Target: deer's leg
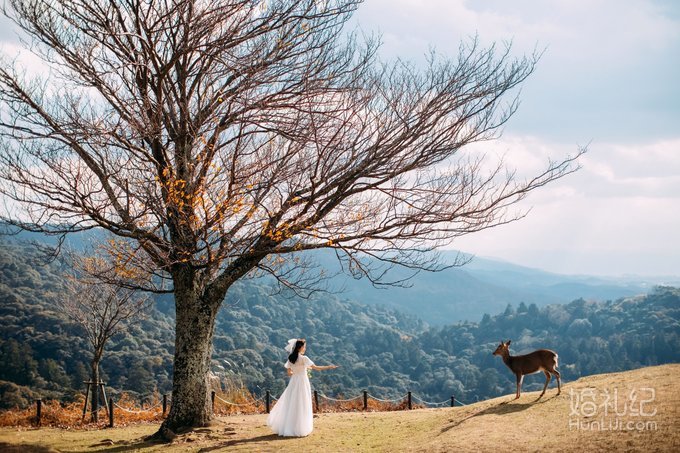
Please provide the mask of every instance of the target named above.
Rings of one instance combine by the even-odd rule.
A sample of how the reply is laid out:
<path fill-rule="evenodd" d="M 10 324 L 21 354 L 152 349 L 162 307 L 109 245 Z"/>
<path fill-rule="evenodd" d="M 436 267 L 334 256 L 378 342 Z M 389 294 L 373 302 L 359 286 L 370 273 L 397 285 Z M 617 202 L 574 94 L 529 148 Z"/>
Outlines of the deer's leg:
<path fill-rule="evenodd" d="M 514 399 L 519 399 L 520 397 L 520 391 L 523 380 L 523 375 L 519 374 L 517 374 L 516 377 L 516 398 Z"/>
<path fill-rule="evenodd" d="M 544 374 L 546 375 L 546 382 L 545 382 L 543 390 L 539 398 L 543 396 L 551 379 L 551 375 L 549 371 L 544 370 Z"/>
<path fill-rule="evenodd" d="M 552 371 L 556 378 L 558 386 L 558 396 L 561 392 L 561 376 L 559 372 L 555 369 Z"/>

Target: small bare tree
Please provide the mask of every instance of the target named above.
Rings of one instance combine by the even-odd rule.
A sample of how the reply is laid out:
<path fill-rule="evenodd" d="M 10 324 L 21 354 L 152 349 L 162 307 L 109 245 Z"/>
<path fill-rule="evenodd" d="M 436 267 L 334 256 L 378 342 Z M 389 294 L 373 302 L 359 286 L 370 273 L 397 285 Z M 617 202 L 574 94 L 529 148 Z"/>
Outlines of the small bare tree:
<path fill-rule="evenodd" d="M 422 254 L 461 236 L 515 220 L 524 214 L 507 210 L 530 192 L 575 170 L 574 156 L 547 164 L 544 170 L 524 180 L 502 163 L 491 165 L 463 153 L 467 144 L 493 139 L 517 108 L 517 98 L 504 99 L 533 72 L 537 57 L 512 59 L 507 48 L 480 48 L 476 41 L 462 46 L 456 60 L 433 57 L 423 70 L 402 62 L 383 64 L 376 59 L 376 39 L 363 44 L 342 29 L 360 0 L 107 0 L 7 0 L 7 14 L 31 39 L 31 49 L 44 60 L 47 74 L 29 81 L 10 60 L 0 64 L 0 191 L 7 201 L 6 221 L 28 230 L 60 234 L 103 227 L 121 239 L 110 244 L 118 266 L 147 276 L 140 289 L 163 291 L 155 282 L 166 278 L 175 301 L 176 327 L 172 408 L 161 430 L 205 425 L 211 418 L 208 377 L 215 316 L 229 288 L 238 280 L 262 272 L 273 274 L 283 286 L 304 290 L 305 280 L 299 281 L 302 251 L 333 248 L 346 271 L 385 284 L 384 268 L 370 263 L 400 264 L 415 269 L 436 269 L 439 265 Z"/>
<path fill-rule="evenodd" d="M 99 398 L 100 366 L 106 344 L 113 336 L 122 331 L 126 326 L 142 317 L 149 307 L 149 297 L 141 296 L 135 291 L 111 284 L 102 283 L 99 279 L 93 279 L 89 277 L 96 271 L 96 275 L 101 275 L 101 269 L 112 268 L 101 258 L 81 258 L 71 255 L 71 261 L 76 264 L 76 274 L 67 277 L 67 296 L 59 302 L 65 313 L 84 330 L 92 353 L 90 364 L 90 380 L 92 384 L 88 387 L 91 391 L 91 418 L 93 422 L 98 422 Z"/>

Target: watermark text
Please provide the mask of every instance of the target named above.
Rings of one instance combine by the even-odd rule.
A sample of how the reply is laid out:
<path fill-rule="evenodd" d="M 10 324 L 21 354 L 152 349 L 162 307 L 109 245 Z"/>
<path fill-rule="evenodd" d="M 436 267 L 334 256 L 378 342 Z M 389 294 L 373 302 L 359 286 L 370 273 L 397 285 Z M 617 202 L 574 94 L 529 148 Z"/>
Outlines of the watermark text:
<path fill-rule="evenodd" d="M 642 387 L 624 391 L 617 388 L 607 388 L 603 389 L 587 388 L 574 390 L 570 388 L 570 403 L 569 430 L 606 431 L 652 431 L 658 429 L 657 422 L 651 418 L 658 414 L 655 402 L 656 393 L 654 388 L 648 387 Z"/>

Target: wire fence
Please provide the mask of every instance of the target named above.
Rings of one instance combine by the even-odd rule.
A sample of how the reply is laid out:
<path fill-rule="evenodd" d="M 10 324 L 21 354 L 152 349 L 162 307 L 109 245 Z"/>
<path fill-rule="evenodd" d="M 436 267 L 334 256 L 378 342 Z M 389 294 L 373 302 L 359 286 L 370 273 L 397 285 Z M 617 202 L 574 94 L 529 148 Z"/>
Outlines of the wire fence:
<path fill-rule="evenodd" d="M 318 392 L 324 399 L 335 402 L 348 402 L 360 399 L 362 395 L 357 396 L 353 398 L 346 399 L 334 398 L 328 396 L 322 393 Z"/>
<path fill-rule="evenodd" d="M 159 402 L 159 403 L 149 408 L 145 409 L 135 410 L 124 407 L 114 402 L 113 404 L 115 407 L 128 413 L 139 414 L 147 412 L 151 412 L 154 411 L 160 407 L 162 403 Z"/>

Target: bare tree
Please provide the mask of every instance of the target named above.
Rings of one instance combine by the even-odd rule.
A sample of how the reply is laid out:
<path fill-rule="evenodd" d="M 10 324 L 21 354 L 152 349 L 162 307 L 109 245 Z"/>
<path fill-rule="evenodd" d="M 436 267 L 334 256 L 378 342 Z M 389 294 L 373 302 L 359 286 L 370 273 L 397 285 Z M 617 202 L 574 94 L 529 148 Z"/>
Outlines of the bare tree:
<path fill-rule="evenodd" d="M 82 258 L 70 253 L 69 259 L 75 272 L 67 278 L 67 297 L 58 302 L 67 315 L 84 329 L 92 354 L 90 366 L 91 413 L 92 422 L 98 421 L 99 399 L 100 366 L 107 342 L 131 323 L 142 318 L 149 307 L 150 298 L 138 295 L 135 291 L 111 284 L 104 284 L 100 281 L 101 269 L 113 268 L 99 257 Z M 91 275 L 97 276 L 94 280 Z"/>
<path fill-rule="evenodd" d="M 261 271 L 276 276 L 281 284 L 295 289 L 307 286 L 296 278 L 303 250 L 333 248 L 346 271 L 379 284 L 385 281 L 384 268 L 370 263 L 399 264 L 416 270 L 438 268 L 423 254 L 464 235 L 515 220 L 523 215 L 507 209 L 531 191 L 575 170 L 576 156 L 553 162 L 535 176 L 523 180 L 501 162 L 491 166 L 483 159 L 464 155 L 464 145 L 494 138 L 518 106 L 513 91 L 532 73 L 538 57 L 512 58 L 508 48 L 481 48 L 476 41 L 461 46 L 458 57 L 451 60 L 432 56 L 424 70 L 400 61 L 388 64 L 376 60 L 376 39 L 360 40 L 343 29 L 360 0 L 161 0 L 157 1 L 9 0 L 7 14 L 30 38 L 31 49 L 45 61 L 45 74 L 29 81 L 12 64 L 0 64 L 1 110 L 0 188 L 7 202 L 6 220 L 24 229 L 60 234 L 102 227 L 121 238 L 110 247 L 120 257 L 118 266 L 148 277 L 141 289 L 172 292 L 176 302 L 176 334 L 172 408 L 161 430 L 205 425 L 211 416 L 207 379 L 215 315 L 232 283 Z M 169 281 L 167 289 L 155 284 L 159 278 Z"/>

